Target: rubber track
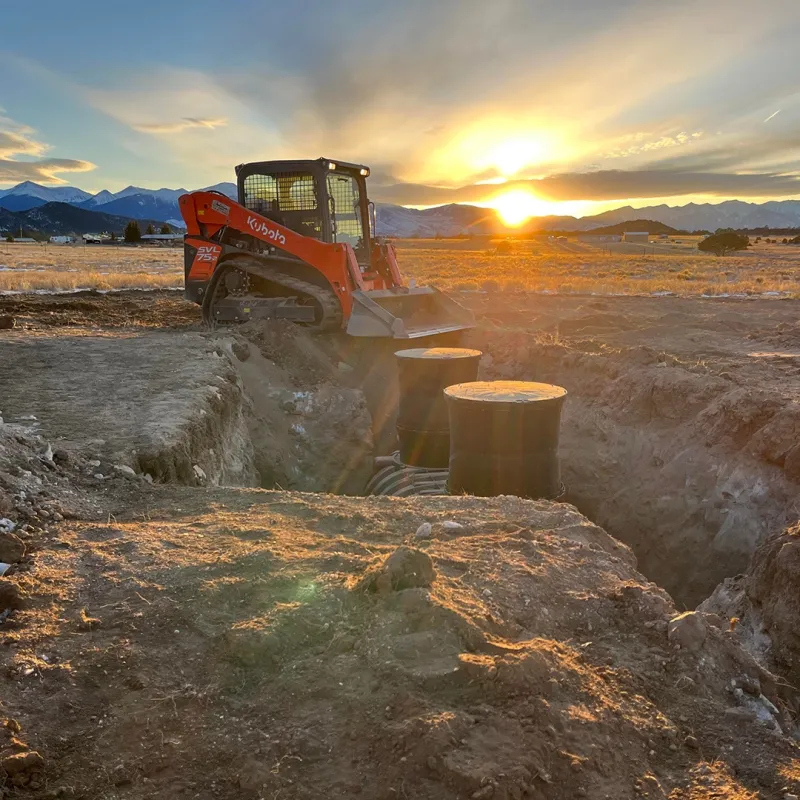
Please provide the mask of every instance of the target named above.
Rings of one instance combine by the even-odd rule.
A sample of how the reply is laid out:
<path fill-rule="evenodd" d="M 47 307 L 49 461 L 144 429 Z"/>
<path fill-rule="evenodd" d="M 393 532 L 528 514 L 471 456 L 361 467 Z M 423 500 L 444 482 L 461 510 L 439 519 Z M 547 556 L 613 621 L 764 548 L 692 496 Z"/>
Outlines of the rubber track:
<path fill-rule="evenodd" d="M 291 290 L 292 295 L 297 294 L 309 296 L 316 300 L 322 308 L 323 316 L 321 322 L 314 326 L 317 330 L 326 331 L 336 331 L 341 329 L 343 318 L 341 303 L 332 289 L 327 289 L 291 276 L 279 269 L 267 266 L 257 261 L 237 258 L 229 265 L 246 272 L 286 287 Z"/>

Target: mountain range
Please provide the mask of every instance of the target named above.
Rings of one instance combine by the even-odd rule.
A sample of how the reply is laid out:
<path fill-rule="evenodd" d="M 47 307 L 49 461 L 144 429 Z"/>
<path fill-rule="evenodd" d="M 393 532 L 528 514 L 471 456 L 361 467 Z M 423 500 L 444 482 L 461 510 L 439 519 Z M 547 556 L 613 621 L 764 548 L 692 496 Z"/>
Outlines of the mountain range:
<path fill-rule="evenodd" d="M 121 236 L 131 216 L 118 216 L 98 211 L 92 211 L 65 202 L 47 202 L 41 205 L 22 211 L 11 211 L 0 207 L 0 234 L 18 236 L 21 229 L 24 236 L 33 236 L 37 238 L 45 238 L 56 235 L 79 235 L 85 233 L 113 232 Z M 143 233 L 151 223 L 156 231 L 164 224 L 159 220 L 145 218 L 138 220 Z"/>
<path fill-rule="evenodd" d="M 52 202 L 65 203 L 89 211 L 142 220 L 158 220 L 169 223 L 173 227 L 182 228 L 183 224 L 178 205 L 179 196 L 187 193 L 186 189 L 163 189 L 153 190 L 132 186 L 115 193 L 103 190 L 94 195 L 73 187 L 47 187 L 27 180 L 7 190 L 0 190 L 0 209 L 17 212 L 25 212 Z M 231 197 L 236 197 L 236 186 L 232 183 L 223 183 L 204 188 L 221 192 Z M 91 231 L 97 231 L 100 226 L 98 219 Z M 79 234 L 88 231 L 74 231 Z M 90 225 L 90 218 L 85 218 Z"/>
<path fill-rule="evenodd" d="M 518 232 L 529 233 L 541 230 L 586 231 L 636 220 L 659 222 L 680 230 L 697 230 L 775 228 L 800 228 L 800 200 L 771 201 L 763 203 L 750 203 L 734 200 L 715 204 L 659 205 L 637 208 L 626 206 L 589 217 L 555 216 L 533 218 L 520 228 L 509 229 L 504 226 L 494 210 L 475 206 L 454 204 L 425 209 L 417 209 L 385 204 L 377 204 L 377 231 L 378 235 L 428 237 L 467 234 Z M 93 195 L 75 187 L 47 187 L 27 180 L 7 190 L 0 190 L 0 231 L 12 231 L 28 224 L 24 219 L 6 217 L 8 212 L 22 213 L 27 220 L 33 210 L 48 207 L 47 215 L 31 219 L 42 234 L 96 232 L 109 229 L 112 223 L 100 217 L 70 215 L 67 209 L 53 207 L 66 205 L 86 212 L 119 218 L 166 222 L 175 228 L 183 228 L 177 200 L 187 190 L 163 188 L 154 190 L 131 186 L 115 193 L 104 190 Z M 204 189 L 219 191 L 232 198 L 236 197 L 235 183 L 225 182 Z"/>

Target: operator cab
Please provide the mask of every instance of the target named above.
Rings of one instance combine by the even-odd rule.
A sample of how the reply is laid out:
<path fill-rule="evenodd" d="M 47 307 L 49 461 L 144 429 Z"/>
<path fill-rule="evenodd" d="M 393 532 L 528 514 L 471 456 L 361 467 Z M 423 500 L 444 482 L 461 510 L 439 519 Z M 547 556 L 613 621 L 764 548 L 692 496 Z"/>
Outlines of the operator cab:
<path fill-rule="evenodd" d="M 239 204 L 302 235 L 312 237 L 330 243 L 346 243 L 351 245 L 362 268 L 370 266 L 372 235 L 365 180 L 369 173 L 369 167 L 322 158 L 317 160 L 255 162 L 241 165 L 236 168 Z"/>

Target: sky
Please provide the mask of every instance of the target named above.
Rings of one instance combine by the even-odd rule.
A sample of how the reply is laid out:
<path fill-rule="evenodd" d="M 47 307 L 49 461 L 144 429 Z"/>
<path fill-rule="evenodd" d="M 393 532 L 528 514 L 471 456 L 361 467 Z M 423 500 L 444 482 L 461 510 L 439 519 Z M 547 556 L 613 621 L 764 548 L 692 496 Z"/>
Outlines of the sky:
<path fill-rule="evenodd" d="M 115 192 L 128 185 L 192 189 L 233 179 L 235 164 L 263 159 L 330 157 L 371 166 L 371 199 L 420 207 L 456 202 L 495 206 L 511 215 L 560 213 L 582 215 L 625 205 L 681 204 L 739 199 L 755 202 L 800 197 L 800 2 L 796 0 L 445 0 L 158 0 L 139 0 L 135 5 L 84 0 L 38 0 L 34 10 L 25 3 L 3 4 L 0 39 L 0 189 L 25 180 Z"/>

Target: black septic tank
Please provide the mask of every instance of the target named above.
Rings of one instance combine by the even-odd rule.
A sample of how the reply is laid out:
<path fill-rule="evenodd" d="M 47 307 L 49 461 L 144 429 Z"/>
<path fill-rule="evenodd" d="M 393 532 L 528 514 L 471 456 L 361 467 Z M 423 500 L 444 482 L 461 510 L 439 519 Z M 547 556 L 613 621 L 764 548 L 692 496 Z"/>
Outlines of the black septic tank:
<path fill-rule="evenodd" d="M 397 426 L 401 462 L 408 465 L 430 468 L 447 468 L 450 456 L 450 445 L 448 412 L 443 393 L 444 389 L 452 384 L 476 380 L 481 351 L 463 348 L 430 347 L 403 350 L 396 352 L 400 393 Z"/>
<path fill-rule="evenodd" d="M 448 488 L 451 494 L 465 493 L 478 496 L 514 495 L 532 499 L 557 497 L 561 492 L 558 446 L 561 409 L 567 393 L 562 387 L 540 383 L 513 381 L 463 383 L 449 386 L 444 393 L 448 405 L 451 435 Z"/>

